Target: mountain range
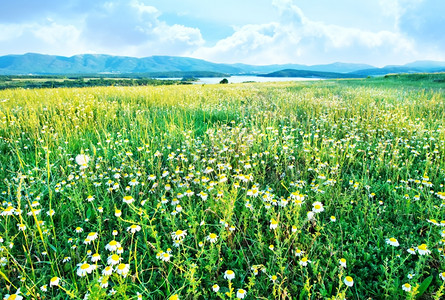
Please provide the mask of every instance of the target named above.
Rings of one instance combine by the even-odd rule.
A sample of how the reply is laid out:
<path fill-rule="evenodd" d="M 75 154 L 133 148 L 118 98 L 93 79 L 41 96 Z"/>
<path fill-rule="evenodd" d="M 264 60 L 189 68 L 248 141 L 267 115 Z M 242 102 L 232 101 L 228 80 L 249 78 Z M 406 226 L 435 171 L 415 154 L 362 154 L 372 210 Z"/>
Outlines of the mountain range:
<path fill-rule="evenodd" d="M 199 59 L 185 57 L 163 56 L 153 56 L 141 58 L 98 54 L 82 54 L 69 57 L 31 53 L 20 55 L 10 55 L 0 56 L 0 75 L 27 75 L 31 74 L 42 75 L 85 74 L 120 74 L 143 73 L 143 74 L 169 72 L 187 72 L 200 71 L 224 73 L 231 75 L 262 75 L 284 70 L 295 70 L 321 72 L 329 72 L 347 74 L 341 77 L 357 77 L 383 75 L 390 73 L 445 72 L 445 62 L 429 61 L 419 61 L 399 66 L 392 65 L 379 68 L 370 65 L 338 62 L 330 64 L 318 65 L 286 64 L 278 65 L 265 65 L 261 66 L 242 64 L 230 64 L 214 63 Z"/>

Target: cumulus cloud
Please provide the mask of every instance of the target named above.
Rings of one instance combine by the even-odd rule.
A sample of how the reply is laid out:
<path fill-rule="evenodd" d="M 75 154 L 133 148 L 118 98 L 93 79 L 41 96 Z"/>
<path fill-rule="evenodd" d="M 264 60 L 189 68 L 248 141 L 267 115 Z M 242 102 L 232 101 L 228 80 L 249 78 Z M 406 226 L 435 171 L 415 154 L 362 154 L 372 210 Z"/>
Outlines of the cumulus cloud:
<path fill-rule="evenodd" d="M 202 57 L 214 61 L 229 61 L 233 62 L 242 61 L 255 64 L 299 62 L 308 64 L 340 60 L 358 62 L 368 61 L 376 56 L 385 55 L 392 59 L 413 55 L 415 51 L 412 41 L 406 38 L 399 33 L 388 31 L 369 31 L 312 21 L 304 15 L 303 11 L 290 0 L 274 0 L 273 3 L 280 12 L 280 22 L 258 25 L 246 25 L 235 29 L 233 34 L 210 47 L 203 47 L 190 54 L 196 57 Z"/>
<path fill-rule="evenodd" d="M 218 4 L 216 8 L 203 0 L 194 0 L 187 4 L 179 3 L 177 8 L 173 8 L 164 2 L 151 0 L 83 0 L 49 1 L 17 0 L 4 2 L 0 11 L 0 55 L 11 53 L 38 52 L 50 54 L 69 55 L 81 53 L 99 53 L 134 56 L 166 55 L 189 56 L 220 62 L 239 62 L 255 64 L 288 63 L 318 64 L 337 61 L 370 63 L 375 65 L 404 63 L 418 59 L 444 59 L 445 35 L 441 34 L 445 24 L 443 13 L 445 9 L 444 0 L 364 0 L 359 10 L 355 5 L 355 15 L 348 14 L 349 0 L 340 0 L 334 4 L 327 0 L 320 0 L 319 4 L 323 6 L 322 13 L 301 2 L 301 7 L 293 0 L 254 1 L 248 0 L 242 2 L 231 0 L 226 5 Z M 363 16 L 364 22 L 358 22 L 357 15 L 361 15 L 365 9 L 372 9 L 372 16 Z M 224 15 L 232 11 L 231 18 L 215 17 Z M 330 6 L 335 4 L 335 10 L 328 15 Z M 224 30 L 212 35 L 212 31 L 217 31 L 223 26 Z M 162 9 L 169 10 L 164 17 Z M 374 26 L 379 19 L 385 21 Z M 208 39 L 204 40 L 201 29 Z M 208 12 L 211 7 L 215 11 Z"/>
<path fill-rule="evenodd" d="M 0 24 L 0 41 L 5 41 L 9 47 L 4 47 L 3 51 L 13 52 L 17 49 L 27 48 L 27 52 L 40 52 L 51 54 L 71 55 L 81 53 L 100 53 L 136 56 L 147 56 L 155 54 L 163 54 L 180 55 L 203 44 L 204 40 L 199 29 L 185 26 L 180 24 L 168 24 L 160 20 L 161 12 L 155 7 L 136 0 L 128 1 L 104 1 L 100 0 L 88 5 L 80 6 L 77 1 L 56 1 L 51 9 L 46 5 L 35 7 L 35 11 L 25 9 L 28 20 L 16 19 Z M 14 10 L 19 8 L 12 2 L 8 4 L 10 10 Z M 16 2 L 27 2 L 22 0 Z M 19 53 L 24 51 L 15 51 Z"/>

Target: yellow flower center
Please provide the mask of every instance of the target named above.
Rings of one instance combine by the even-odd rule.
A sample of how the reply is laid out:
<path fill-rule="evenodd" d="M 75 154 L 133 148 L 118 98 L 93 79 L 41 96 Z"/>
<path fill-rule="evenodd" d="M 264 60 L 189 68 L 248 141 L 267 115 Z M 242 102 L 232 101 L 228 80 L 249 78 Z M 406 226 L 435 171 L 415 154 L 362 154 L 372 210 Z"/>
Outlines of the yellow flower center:
<path fill-rule="evenodd" d="M 182 235 L 183 231 L 181 230 L 177 230 L 175 233 L 176 236 L 178 236 Z"/>
<path fill-rule="evenodd" d="M 231 270 L 227 270 L 226 273 L 227 275 L 231 275 L 235 273 Z"/>
<path fill-rule="evenodd" d="M 124 270 L 126 267 L 126 265 L 124 264 L 119 264 L 118 267 L 119 270 Z"/>
<path fill-rule="evenodd" d="M 392 242 L 396 242 L 398 241 L 394 238 L 393 238 L 388 239 Z"/>
<path fill-rule="evenodd" d="M 210 239 L 214 239 L 218 236 L 216 234 L 212 233 L 209 235 Z"/>
<path fill-rule="evenodd" d="M 114 241 L 112 241 L 108 244 L 111 246 L 116 246 L 117 244 L 117 242 L 113 240 Z"/>
<path fill-rule="evenodd" d="M 418 249 L 423 250 L 423 251 L 427 250 L 427 245 L 425 244 L 423 244 L 419 246 Z"/>
<path fill-rule="evenodd" d="M 117 254 L 113 254 L 111 257 L 112 260 L 117 261 L 119 260 L 119 256 Z"/>
<path fill-rule="evenodd" d="M 313 207 L 317 210 L 321 209 L 321 206 L 317 204 L 318 205 L 316 205 Z"/>
<path fill-rule="evenodd" d="M 82 264 L 80 268 L 83 270 L 86 270 L 91 266 L 87 263 L 83 263 L 85 264 Z"/>
<path fill-rule="evenodd" d="M 346 279 L 346 281 L 351 282 L 353 282 L 353 278 L 349 276 L 347 276 Z"/>

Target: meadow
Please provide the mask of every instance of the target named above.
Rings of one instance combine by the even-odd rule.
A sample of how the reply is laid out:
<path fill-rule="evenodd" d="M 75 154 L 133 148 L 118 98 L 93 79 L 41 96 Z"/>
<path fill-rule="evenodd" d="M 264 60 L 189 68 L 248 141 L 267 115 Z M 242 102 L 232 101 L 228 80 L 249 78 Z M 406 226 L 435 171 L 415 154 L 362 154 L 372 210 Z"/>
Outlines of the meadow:
<path fill-rule="evenodd" d="M 387 84 L 363 80 L 284 83 L 132 87 L 110 87 L 39 89 L 7 89 L 0 92 L 0 295 L 6 299 L 135 299 L 443 299 L 445 292 L 445 263 L 443 249 L 445 241 L 445 84 L 418 81 L 407 84 L 397 78 Z"/>

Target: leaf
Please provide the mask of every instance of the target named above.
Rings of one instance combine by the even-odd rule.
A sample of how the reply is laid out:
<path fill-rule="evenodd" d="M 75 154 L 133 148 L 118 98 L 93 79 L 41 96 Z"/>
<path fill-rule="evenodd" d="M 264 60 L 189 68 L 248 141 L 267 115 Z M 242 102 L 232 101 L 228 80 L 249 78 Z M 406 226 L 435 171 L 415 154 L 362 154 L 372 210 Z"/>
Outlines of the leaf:
<path fill-rule="evenodd" d="M 86 213 L 86 217 L 89 219 L 90 218 L 92 214 L 92 210 L 91 207 L 89 207 Z"/>
<path fill-rule="evenodd" d="M 434 276 L 429 276 L 422 282 L 418 290 L 418 294 L 415 296 L 418 298 L 422 296 L 428 288 L 431 283 L 432 283 L 433 277 Z"/>
<path fill-rule="evenodd" d="M 57 253 L 57 248 L 56 250 L 55 246 L 51 245 L 53 244 L 48 243 L 49 246 L 53 251 Z"/>

